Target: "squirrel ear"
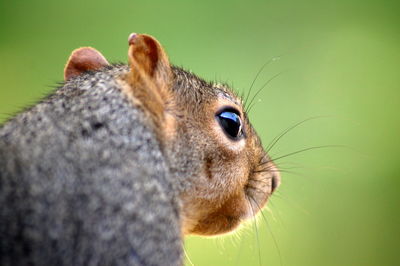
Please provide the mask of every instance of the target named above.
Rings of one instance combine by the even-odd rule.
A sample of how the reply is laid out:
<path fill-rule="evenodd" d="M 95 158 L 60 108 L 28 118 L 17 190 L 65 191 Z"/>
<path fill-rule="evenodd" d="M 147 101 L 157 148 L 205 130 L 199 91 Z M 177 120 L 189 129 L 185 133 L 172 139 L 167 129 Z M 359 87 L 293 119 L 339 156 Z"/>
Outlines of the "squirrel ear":
<path fill-rule="evenodd" d="M 169 89 L 172 78 L 172 72 L 167 55 L 161 45 L 156 39 L 149 35 L 132 33 L 128 38 L 129 44 L 129 50 L 128 54 L 129 58 L 130 70 L 128 77 L 132 93 L 138 98 L 157 119 L 162 119 L 165 109 L 166 102 L 170 99 L 171 94 Z"/>
<path fill-rule="evenodd" d="M 95 49 L 90 47 L 83 47 L 77 49 L 72 52 L 68 60 L 64 70 L 64 80 L 68 80 L 81 74 L 89 70 L 98 70 L 110 64 L 108 62 L 102 54 Z"/>
<path fill-rule="evenodd" d="M 129 37 L 129 52 L 128 52 L 130 68 L 131 78 L 133 85 L 138 84 L 144 84 L 147 89 L 154 89 L 158 91 L 153 92 L 162 95 L 164 90 L 168 87 L 171 77 L 171 69 L 168 58 L 164 50 L 160 44 L 156 39 L 149 35 L 132 33 Z"/>

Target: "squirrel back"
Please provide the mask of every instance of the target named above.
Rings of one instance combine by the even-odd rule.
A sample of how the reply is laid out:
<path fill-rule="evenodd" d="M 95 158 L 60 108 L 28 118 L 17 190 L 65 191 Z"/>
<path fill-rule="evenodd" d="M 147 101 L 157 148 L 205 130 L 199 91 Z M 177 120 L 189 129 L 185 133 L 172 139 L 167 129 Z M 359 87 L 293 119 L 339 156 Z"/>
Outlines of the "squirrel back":
<path fill-rule="evenodd" d="M 159 145 L 143 111 L 132 106 L 128 99 L 122 96 L 115 81 L 115 75 L 127 70 L 127 66 L 113 66 L 100 72 L 86 74 L 60 88 L 57 92 L 36 106 L 18 116 L 3 127 L 0 132 L 0 203 L 2 207 L 0 211 L 0 265 L 162 265 L 176 265 L 181 259 L 181 246 L 179 216 L 179 207 L 173 183 Z"/>
<path fill-rule="evenodd" d="M 240 101 L 226 86 L 206 82 L 191 73 L 170 65 L 167 56 L 159 43 L 152 36 L 132 34 L 129 38 L 129 65 L 110 65 L 100 53 L 91 48 L 80 48 L 72 53 L 65 70 L 65 84 L 44 100 L 9 121 L 0 128 L 0 254 L 0 265 L 180 265 L 182 258 L 182 236 L 188 234 L 213 235 L 232 231 L 243 220 L 256 214 L 279 184 L 279 176 L 275 166 L 263 149 L 260 140 L 250 124 Z"/>

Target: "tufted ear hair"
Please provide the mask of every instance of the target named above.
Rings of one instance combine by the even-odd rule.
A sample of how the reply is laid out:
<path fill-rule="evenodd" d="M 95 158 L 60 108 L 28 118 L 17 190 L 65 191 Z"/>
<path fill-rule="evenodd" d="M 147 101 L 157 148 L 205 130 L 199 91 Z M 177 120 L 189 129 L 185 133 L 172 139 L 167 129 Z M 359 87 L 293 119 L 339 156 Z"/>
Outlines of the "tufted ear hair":
<path fill-rule="evenodd" d="M 172 77 L 172 70 L 167 56 L 164 50 L 160 44 L 156 39 L 149 35 L 132 33 L 128 38 L 129 46 L 128 54 L 130 69 L 127 79 L 133 94 L 145 105 L 147 110 L 152 113 L 156 120 L 164 119 L 163 118 L 167 103 L 171 96 L 170 89 Z"/>
<path fill-rule="evenodd" d="M 65 81 L 77 76 L 87 71 L 92 70 L 97 70 L 109 65 L 108 61 L 105 58 L 100 52 L 93 48 L 89 47 L 84 47 L 76 49 L 72 52 L 70 56 L 64 69 L 64 79 Z"/>

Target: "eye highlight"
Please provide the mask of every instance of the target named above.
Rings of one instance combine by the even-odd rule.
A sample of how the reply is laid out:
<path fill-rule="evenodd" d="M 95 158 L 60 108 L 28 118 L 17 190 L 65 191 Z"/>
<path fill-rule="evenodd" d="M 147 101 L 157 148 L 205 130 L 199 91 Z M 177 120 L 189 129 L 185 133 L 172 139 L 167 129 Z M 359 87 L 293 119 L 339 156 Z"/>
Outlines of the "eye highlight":
<path fill-rule="evenodd" d="M 228 109 L 224 109 L 216 115 L 216 117 L 225 134 L 231 139 L 234 140 L 238 140 L 243 136 L 242 129 L 242 123 L 241 119 L 236 110 Z"/>

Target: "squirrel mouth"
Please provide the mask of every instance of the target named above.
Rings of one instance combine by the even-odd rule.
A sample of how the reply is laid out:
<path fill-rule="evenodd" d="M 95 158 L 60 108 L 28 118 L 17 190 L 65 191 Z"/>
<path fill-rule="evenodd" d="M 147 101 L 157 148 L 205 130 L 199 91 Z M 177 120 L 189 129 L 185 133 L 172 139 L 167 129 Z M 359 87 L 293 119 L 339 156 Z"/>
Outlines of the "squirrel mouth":
<path fill-rule="evenodd" d="M 242 218 L 248 219 L 254 217 L 266 204 L 268 200 L 275 190 L 279 187 L 280 183 L 280 175 L 278 170 L 275 165 L 271 163 L 263 170 L 254 171 L 250 176 L 248 181 L 244 187 L 245 196 L 247 200 L 248 209 L 246 215 Z"/>

